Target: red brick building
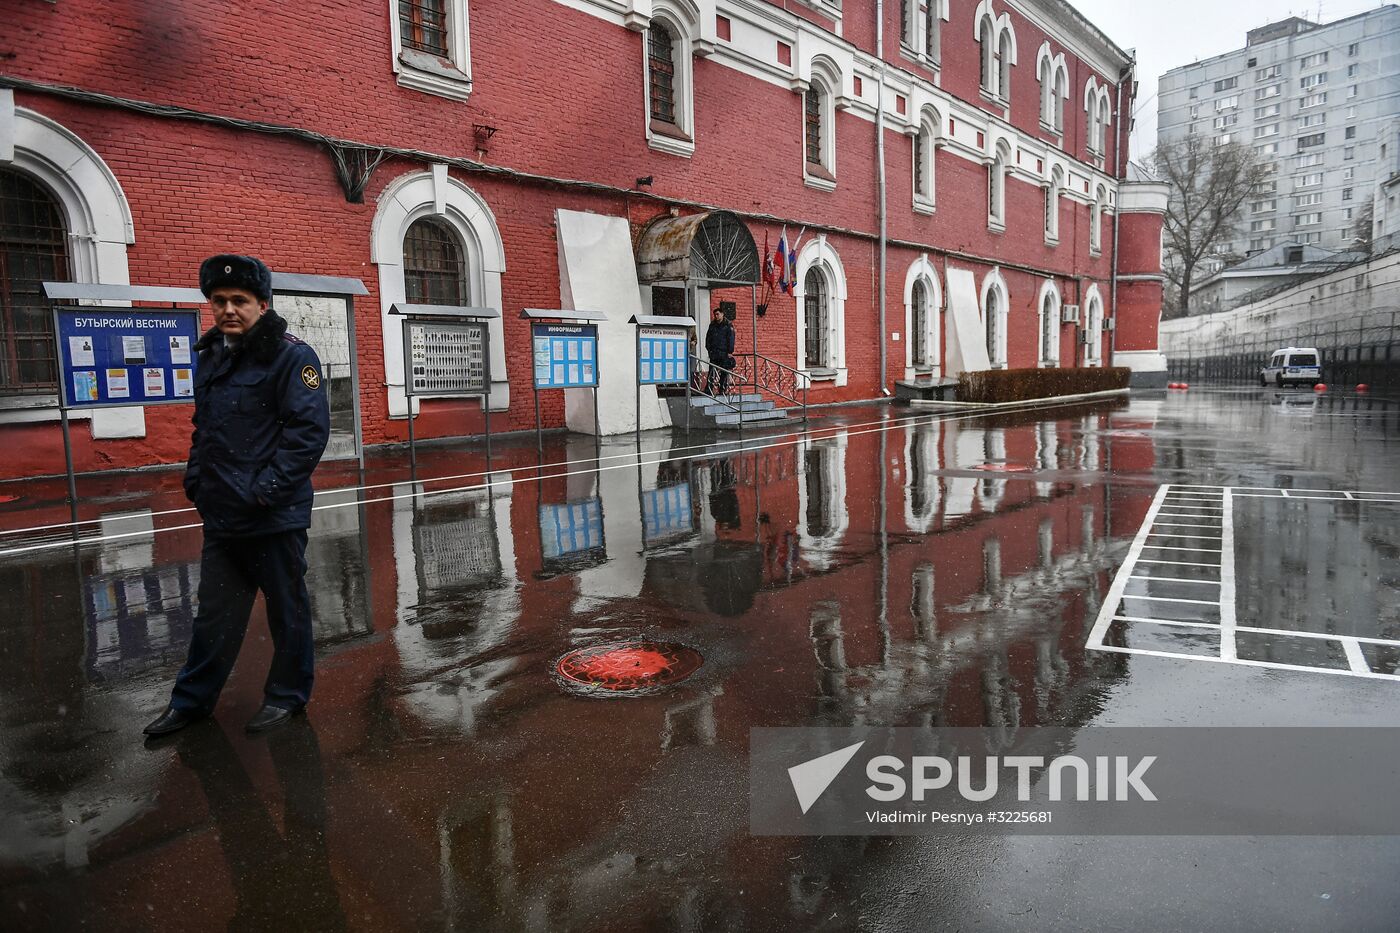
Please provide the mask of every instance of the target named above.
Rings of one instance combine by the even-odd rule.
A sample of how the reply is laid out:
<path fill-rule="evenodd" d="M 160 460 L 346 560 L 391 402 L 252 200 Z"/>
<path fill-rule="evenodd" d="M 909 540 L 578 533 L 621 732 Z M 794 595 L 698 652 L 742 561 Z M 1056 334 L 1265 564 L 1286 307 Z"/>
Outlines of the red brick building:
<path fill-rule="evenodd" d="M 201 257 L 224 250 L 259 254 L 277 271 L 361 278 L 371 294 L 356 301 L 352 351 L 343 303 L 279 297 L 277 305 L 322 353 L 343 409 L 358 405 L 366 445 L 407 437 L 401 342 L 389 306 L 404 300 L 496 308 L 503 313 L 492 339 L 494 429 L 533 427 L 531 346 L 522 308 L 590 307 L 607 313 L 616 338 L 633 312 L 702 311 L 723 298 L 738 302 L 739 354 L 754 353 L 751 291 L 639 276 L 637 246 L 656 219 L 716 210 L 738 221 L 760 250 L 800 238 L 790 291 L 770 296 L 755 350 L 810 377 L 812 404 L 878 398 L 897 383 L 953 375 L 980 354 L 952 339 L 954 317 L 976 327 L 989 366 L 1129 365 L 1141 383 L 1166 378 L 1155 335 L 1160 307 L 1159 245 L 1164 189 L 1126 182 L 1126 143 L 1135 90 L 1131 59 L 1062 0 L 942 0 L 890 2 L 878 37 L 874 0 L 524 0 L 506 5 L 454 0 L 238 5 L 183 0 L 137 5 L 22 0 L 9 6 L 0 48 L 0 436 L 9 451 L 0 476 L 58 473 L 61 463 L 52 343 L 39 281 L 191 286 Z M 79 470 L 182 461 L 188 440 L 187 409 L 177 407 L 92 411 L 74 431 Z M 418 437 L 480 431 L 477 401 L 423 402 Z M 603 338 L 604 395 L 631 398 L 631 342 Z M 547 424 L 565 423 L 564 397 L 542 396 Z M 358 387 L 345 382 L 351 352 L 359 365 Z"/>

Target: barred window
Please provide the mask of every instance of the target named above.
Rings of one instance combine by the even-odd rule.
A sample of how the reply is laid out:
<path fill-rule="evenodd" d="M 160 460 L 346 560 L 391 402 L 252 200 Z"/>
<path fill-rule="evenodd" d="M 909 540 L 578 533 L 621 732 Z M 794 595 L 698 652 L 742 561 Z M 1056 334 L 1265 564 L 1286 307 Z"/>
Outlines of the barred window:
<path fill-rule="evenodd" d="M 463 247 L 455 233 L 442 221 L 432 218 L 423 218 L 413 223 L 405 236 L 403 265 L 407 303 L 464 306 L 468 304 L 467 269 Z"/>
<path fill-rule="evenodd" d="M 999 332 L 1001 310 L 999 306 L 999 295 L 996 289 L 992 288 L 988 292 L 986 301 L 985 316 L 986 343 L 989 361 L 994 366 L 998 364 Z"/>
<path fill-rule="evenodd" d="M 928 324 L 929 304 L 927 288 L 922 280 L 916 280 L 913 286 L 911 303 L 912 317 L 911 323 L 912 357 L 914 366 L 928 366 L 930 362 L 929 355 Z"/>
<path fill-rule="evenodd" d="M 677 126 L 675 99 L 675 85 L 676 73 L 674 57 L 674 37 L 665 25 L 654 21 L 648 29 L 648 48 L 651 119 Z"/>
<path fill-rule="evenodd" d="M 66 225 L 57 199 L 30 177 L 15 171 L 0 169 L 0 393 L 52 390 L 57 383 L 50 309 L 41 287 L 43 281 L 68 281 L 69 273 Z"/>
<path fill-rule="evenodd" d="M 402 44 L 408 48 L 445 58 L 449 57 L 447 33 L 447 0 L 399 0 L 400 31 Z"/>
<path fill-rule="evenodd" d="M 805 111 L 805 143 L 806 161 L 810 164 L 823 165 L 822 89 L 814 83 L 804 95 Z"/>
<path fill-rule="evenodd" d="M 924 198 L 929 196 L 928 175 L 926 161 L 927 131 L 923 128 L 914 136 L 914 191 L 917 196 Z"/>
<path fill-rule="evenodd" d="M 808 368 L 828 368 L 832 365 L 830 358 L 828 289 L 825 277 L 819 269 L 813 268 L 806 273 L 804 288 L 805 363 Z"/>

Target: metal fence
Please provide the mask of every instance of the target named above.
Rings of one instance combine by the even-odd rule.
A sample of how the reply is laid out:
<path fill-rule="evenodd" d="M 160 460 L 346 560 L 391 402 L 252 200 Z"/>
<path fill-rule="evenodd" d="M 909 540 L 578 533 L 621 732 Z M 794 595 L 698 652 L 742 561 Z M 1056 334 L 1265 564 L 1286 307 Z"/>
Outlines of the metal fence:
<path fill-rule="evenodd" d="M 1323 381 L 1347 385 L 1365 383 L 1376 386 L 1400 386 L 1400 348 L 1397 344 L 1397 326 L 1400 322 L 1400 308 L 1388 307 L 1362 312 L 1347 320 L 1336 319 L 1268 327 L 1256 332 L 1225 337 L 1181 335 L 1167 352 L 1170 377 L 1179 381 L 1258 381 L 1260 370 L 1275 350 L 1288 346 L 1317 347 L 1322 355 Z"/>

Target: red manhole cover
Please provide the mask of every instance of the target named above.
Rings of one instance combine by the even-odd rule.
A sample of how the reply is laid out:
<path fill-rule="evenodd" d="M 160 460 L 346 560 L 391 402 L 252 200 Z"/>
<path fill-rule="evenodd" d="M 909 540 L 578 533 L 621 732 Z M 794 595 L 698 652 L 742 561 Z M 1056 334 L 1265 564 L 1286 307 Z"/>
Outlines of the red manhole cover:
<path fill-rule="evenodd" d="M 994 472 L 1024 472 L 1032 470 L 1030 466 L 1025 464 L 1003 463 L 985 463 L 971 468 L 976 470 Z"/>
<path fill-rule="evenodd" d="M 640 641 L 595 646 L 576 650 L 560 658 L 556 665 L 556 671 L 569 685 L 617 693 L 634 693 L 653 690 L 678 683 L 693 674 L 703 663 L 703 657 L 693 649 L 672 643 Z"/>

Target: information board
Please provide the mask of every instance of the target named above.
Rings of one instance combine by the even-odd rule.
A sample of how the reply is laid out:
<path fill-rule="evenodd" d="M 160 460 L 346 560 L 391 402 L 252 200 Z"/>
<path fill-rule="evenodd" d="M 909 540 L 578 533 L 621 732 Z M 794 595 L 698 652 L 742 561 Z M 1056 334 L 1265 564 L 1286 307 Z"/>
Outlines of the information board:
<path fill-rule="evenodd" d="M 66 408 L 120 407 L 193 402 L 196 358 L 193 348 L 201 335 L 198 310 L 60 306 L 54 308 L 54 330 L 57 340 L 62 405 Z"/>
<path fill-rule="evenodd" d="M 688 330 L 662 327 L 640 327 L 638 335 L 638 379 L 641 384 L 683 384 L 689 380 L 689 363 Z"/>
<path fill-rule="evenodd" d="M 534 371 L 534 388 L 541 389 L 594 387 L 598 386 L 597 361 L 597 325 L 553 324 L 537 323 L 532 325 Z"/>
<path fill-rule="evenodd" d="M 582 501 L 566 503 L 542 504 L 539 508 L 539 517 L 542 553 L 547 561 L 587 554 L 604 548 L 601 499 L 594 497 Z"/>
<path fill-rule="evenodd" d="M 405 319 L 404 324 L 404 341 L 406 360 L 406 391 L 409 396 L 454 396 L 486 393 L 489 381 L 489 352 L 488 325 L 482 322 L 460 322 L 446 323 Z"/>

